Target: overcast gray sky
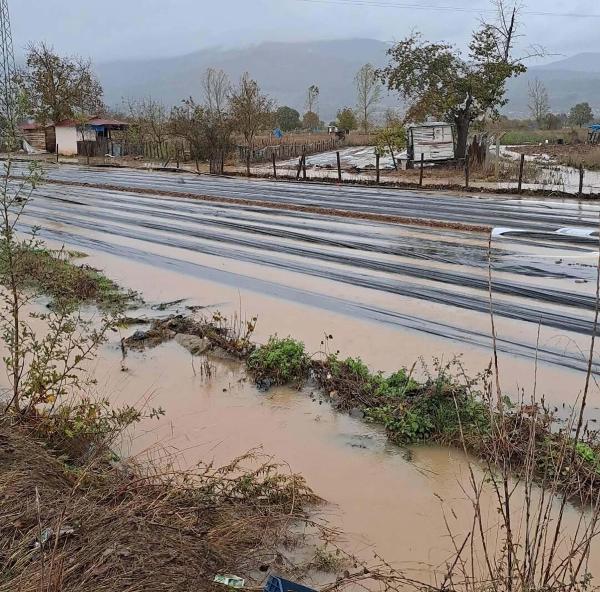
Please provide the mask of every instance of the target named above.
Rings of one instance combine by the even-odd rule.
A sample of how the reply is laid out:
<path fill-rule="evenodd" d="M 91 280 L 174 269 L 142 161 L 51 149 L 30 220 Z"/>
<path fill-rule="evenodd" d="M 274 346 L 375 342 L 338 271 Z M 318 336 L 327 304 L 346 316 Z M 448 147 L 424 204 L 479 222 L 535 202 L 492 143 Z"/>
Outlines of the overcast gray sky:
<path fill-rule="evenodd" d="M 45 40 L 62 53 L 75 53 L 91 57 L 94 61 L 111 61 L 116 59 L 154 57 L 187 53 L 209 46 L 235 47 L 266 41 L 306 40 L 361 37 L 390 41 L 400 39 L 413 28 L 420 30 L 430 39 L 464 43 L 479 17 L 476 12 L 462 12 L 459 8 L 482 10 L 489 7 L 489 0 L 149 0 L 9 0 L 16 53 L 22 53 L 28 41 Z M 531 12 L 579 13 L 598 17 L 574 18 L 528 14 L 524 15 L 526 42 L 543 44 L 552 52 L 568 55 L 586 51 L 600 51 L 600 0 L 525 0 L 524 9 Z M 411 4 L 455 8 L 437 11 L 387 6 L 391 4 Z"/>

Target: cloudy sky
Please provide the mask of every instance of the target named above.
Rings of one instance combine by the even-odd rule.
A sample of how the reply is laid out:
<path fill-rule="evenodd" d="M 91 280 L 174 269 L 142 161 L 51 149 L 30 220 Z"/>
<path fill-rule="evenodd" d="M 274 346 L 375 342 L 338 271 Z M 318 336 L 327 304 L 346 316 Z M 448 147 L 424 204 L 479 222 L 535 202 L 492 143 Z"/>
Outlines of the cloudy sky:
<path fill-rule="evenodd" d="M 27 42 L 43 39 L 61 52 L 85 55 L 99 62 L 127 58 L 155 57 L 188 53 L 209 46 L 235 47 L 266 41 L 292 41 L 360 37 L 391 41 L 398 40 L 412 29 L 419 29 L 430 39 L 463 44 L 473 27 L 490 6 L 489 0 L 130 0 L 103 0 L 99 3 L 88 0 L 9 0 L 16 54 L 22 54 Z M 524 44 L 544 44 L 550 52 L 566 56 L 585 51 L 600 51 L 600 0 L 524 0 Z M 585 17 L 564 16 L 568 13 Z"/>

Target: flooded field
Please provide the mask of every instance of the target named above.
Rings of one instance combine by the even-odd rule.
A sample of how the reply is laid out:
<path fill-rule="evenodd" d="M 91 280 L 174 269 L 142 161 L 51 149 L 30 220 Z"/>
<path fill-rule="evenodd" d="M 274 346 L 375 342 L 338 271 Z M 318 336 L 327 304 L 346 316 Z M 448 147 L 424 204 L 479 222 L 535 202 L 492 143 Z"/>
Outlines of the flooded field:
<path fill-rule="evenodd" d="M 319 352 L 324 335 L 333 334 L 333 346 L 345 355 L 361 356 L 372 368 L 386 371 L 461 355 L 468 372 L 475 373 L 488 366 L 491 357 L 488 234 L 396 225 L 228 203 L 229 196 L 285 203 L 311 203 L 355 211 L 397 212 L 444 221 L 465 221 L 497 227 L 492 234 L 492 289 L 504 390 L 514 396 L 531 390 L 537 373 L 537 389 L 565 416 L 581 392 L 593 321 L 600 207 L 576 202 L 422 195 L 415 192 L 279 184 L 124 171 L 103 171 L 63 166 L 48 173 L 51 178 L 124 187 L 127 191 L 55 184 L 39 187 L 22 220 L 21 231 L 39 225 L 42 239 L 89 253 L 86 263 L 101 269 L 123 286 L 140 291 L 150 304 L 185 299 L 170 310 L 185 312 L 191 305 L 259 319 L 256 338 L 262 342 L 275 333 L 303 339 L 309 352 Z M 121 371 L 120 337 L 115 335 L 95 364 L 99 391 L 118 401 L 150 403 L 168 411 L 162 421 L 146 423 L 123 444 L 131 454 L 174 455 L 184 467 L 202 458 L 224 462 L 254 447 L 289 464 L 330 504 L 324 510 L 333 524 L 348 532 L 348 546 L 365 559 L 375 550 L 392 562 L 416 570 L 442 565 L 453 549 L 443 521 L 448 517 L 457 534 L 468 529 L 472 508 L 463 488 L 469 465 L 460 451 L 428 446 L 404 450 L 388 444 L 384 434 L 361 421 L 337 413 L 311 393 L 282 388 L 261 394 L 248 382 L 239 364 L 213 360 L 213 378 L 201 377 L 188 353 L 173 342 L 141 354 L 130 352 Z M 221 196 L 222 203 L 146 194 L 143 188 L 179 192 Z M 597 418 L 600 395 L 594 386 L 590 414 Z M 485 506 L 489 521 L 496 520 L 493 503 Z"/>

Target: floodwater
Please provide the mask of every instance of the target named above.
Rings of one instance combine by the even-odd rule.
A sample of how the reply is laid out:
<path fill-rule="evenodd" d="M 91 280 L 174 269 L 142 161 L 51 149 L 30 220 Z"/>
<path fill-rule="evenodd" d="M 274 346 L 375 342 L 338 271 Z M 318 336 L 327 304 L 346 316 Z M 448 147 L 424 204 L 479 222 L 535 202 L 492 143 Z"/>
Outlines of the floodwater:
<path fill-rule="evenodd" d="M 301 392 L 286 388 L 273 389 L 268 393 L 260 393 L 250 384 L 238 363 L 213 360 L 213 377 L 203 378 L 186 352 L 173 342 L 142 354 L 130 352 L 125 361 L 127 372 L 120 372 L 120 355 L 116 343 L 104 352 L 96 368 L 100 392 L 110 392 L 113 401 L 144 403 L 151 407 L 162 406 L 168 411 L 165 418 L 143 422 L 123 444 L 125 452 L 144 458 L 149 457 L 171 462 L 184 469 L 200 461 L 223 464 L 252 449 L 259 455 L 282 462 L 281 470 L 301 473 L 309 484 L 327 503 L 318 509 L 317 519 L 343 532 L 340 540 L 344 548 L 366 562 L 372 562 L 375 552 L 396 567 L 415 577 L 424 577 L 431 569 L 442 572 L 454 549 L 447 528 L 461 541 L 469 530 L 473 511 L 469 495 L 469 465 L 463 453 L 454 449 L 426 446 L 401 449 L 388 443 L 381 430 L 333 410 L 307 389 Z M 482 498 L 483 519 L 492 529 L 498 520 L 494 500 L 488 491 Z M 563 536 L 576 527 L 576 511 L 568 509 Z M 592 565 L 600 561 L 600 549 L 593 548 Z M 482 474 L 474 464 L 475 474 L 479 480 Z"/>
<path fill-rule="evenodd" d="M 579 193 L 580 173 L 578 168 L 556 164 L 549 156 L 543 152 L 543 147 L 540 147 L 540 153 L 535 155 L 526 155 L 526 160 L 537 164 L 539 168 L 538 175 L 539 180 L 535 183 L 525 182 L 521 185 L 525 189 L 563 192 L 575 195 Z M 582 189 L 584 194 L 600 194 L 600 171 L 585 170 L 584 181 Z M 520 159 L 520 153 L 514 151 L 515 147 L 502 147 L 502 155 L 516 160 Z M 518 187 L 518 183 L 504 182 L 497 184 L 498 188 L 511 189 Z"/>
<path fill-rule="evenodd" d="M 531 392 L 536 377 L 537 392 L 566 415 L 582 389 L 595 307 L 595 273 L 598 255 L 598 206 L 570 201 L 541 201 L 495 198 L 427 197 L 419 193 L 352 188 L 314 187 L 122 171 L 96 171 L 79 167 L 60 167 L 51 171 L 52 178 L 131 188 L 126 191 L 56 185 L 41 186 L 28 206 L 20 230 L 39 225 L 41 238 L 89 253 L 86 263 L 101 269 L 123 286 L 140 291 L 149 303 L 188 299 L 178 308 L 196 304 L 231 315 L 259 318 L 256 340 L 264 341 L 274 333 L 303 339 L 309 352 L 319 352 L 324 335 L 334 335 L 331 348 L 363 359 L 373 368 L 388 372 L 403 366 L 461 355 L 468 372 L 476 373 L 489 365 L 491 352 L 488 280 L 488 235 L 372 222 L 227 203 L 228 198 L 323 205 L 358 212 L 380 212 L 497 226 L 492 238 L 493 301 L 504 391 L 514 396 Z M 459 534 L 468 527 L 471 507 L 463 489 L 468 466 L 460 451 L 423 446 L 407 452 L 388 444 L 381 432 L 313 400 L 308 394 L 281 388 L 262 395 L 246 382 L 239 365 L 214 361 L 215 375 L 204 380 L 188 354 L 174 343 L 126 358 L 127 371 L 122 373 L 118 334 L 103 350 L 95 368 L 99 391 L 117 401 L 165 407 L 167 415 L 158 422 L 146 422 L 123 446 L 134 455 L 165 449 L 176 455 L 182 466 L 191 466 L 199 459 L 224 462 L 257 446 L 304 475 L 311 486 L 328 501 L 329 520 L 348 534 L 348 546 L 366 559 L 375 549 L 390 561 L 419 570 L 424 564 L 438 566 L 451 554 L 451 541 L 445 536 L 444 515 Z M 146 187 L 223 197 L 222 203 L 143 193 Z M 597 418 L 600 395 L 594 386 L 589 414 Z M 488 505 L 487 517 L 495 519 L 494 505 Z"/>
<path fill-rule="evenodd" d="M 193 278 L 219 287 L 224 296 L 203 304 L 227 303 L 230 310 L 241 299 L 248 316 L 263 312 L 254 302 L 273 299 L 260 321 L 273 332 L 293 334 L 318 344 L 324 332 L 334 333 L 347 354 L 366 355 L 373 366 L 386 370 L 389 352 L 393 352 L 397 365 L 411 365 L 420 355 L 434 350 L 449 355 L 480 350 L 468 366 L 477 370 L 487 365 L 491 343 L 487 235 L 434 228 L 420 228 L 252 206 L 252 200 L 321 204 L 356 212 L 381 212 L 424 217 L 434 220 L 493 224 L 502 229 L 493 235 L 492 266 L 493 309 L 499 326 L 497 348 L 513 360 L 535 361 L 579 371 L 586 369 L 584 350 L 593 326 L 599 206 L 572 202 L 480 198 L 429 197 L 413 192 L 307 187 L 223 179 L 206 179 L 185 175 L 186 191 L 223 193 L 223 203 L 144 194 L 142 186 L 171 189 L 179 177 L 143 172 L 82 170 L 83 179 L 101 185 L 130 183 L 138 188 L 125 191 L 55 185 L 41 186 L 28 206 L 21 229 L 39 225 L 41 237 L 82 249 L 152 266 L 151 276 L 164 277 L 163 271 L 176 271 L 179 278 Z M 308 336 L 303 322 L 297 322 L 299 306 L 322 312 L 320 324 Z M 74 179 L 80 167 L 66 167 L 51 171 L 52 177 Z M 229 197 L 247 197 L 248 205 L 228 203 Z M 354 322 L 362 324 L 363 333 L 347 335 Z M 175 298 L 187 297 L 190 292 L 175 288 Z M 293 311 L 274 316 L 276 308 Z M 427 340 L 436 344 L 420 349 Z"/>

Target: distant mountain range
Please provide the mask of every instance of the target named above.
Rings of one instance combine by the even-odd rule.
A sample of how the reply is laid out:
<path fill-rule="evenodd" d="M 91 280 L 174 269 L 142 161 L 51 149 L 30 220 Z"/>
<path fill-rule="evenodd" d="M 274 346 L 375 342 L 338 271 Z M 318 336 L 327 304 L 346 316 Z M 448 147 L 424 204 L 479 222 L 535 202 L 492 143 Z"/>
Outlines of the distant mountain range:
<path fill-rule="evenodd" d="M 387 62 L 386 52 L 390 44 L 370 39 L 350 39 L 346 40 L 294 43 L 266 43 L 239 49 L 227 49 L 213 48 L 178 57 L 97 64 L 96 70 L 104 86 L 106 103 L 118 108 L 124 99 L 151 96 L 171 105 L 178 104 L 183 98 L 201 95 L 201 77 L 208 67 L 223 68 L 235 82 L 246 70 L 259 82 L 263 90 L 275 98 L 279 105 L 289 105 L 304 113 L 306 89 L 315 83 L 321 90 L 319 104 L 321 117 L 327 122 L 334 118 L 339 107 L 355 105 L 354 76 L 360 67 L 368 62 L 380 67 Z M 542 66 L 532 68 L 525 74 L 509 84 L 508 95 L 510 102 L 504 110 L 508 115 L 527 116 L 528 83 L 537 77 L 547 86 L 553 111 L 567 111 L 576 102 L 587 101 L 600 113 L 600 53 L 585 53 Z M 386 93 L 381 107 L 400 106 L 398 97 Z"/>
<path fill-rule="evenodd" d="M 508 92 L 509 103 L 505 109 L 507 113 L 519 115 L 528 115 L 528 84 L 537 78 L 546 86 L 549 95 L 551 111 L 556 112 L 568 112 L 573 105 L 580 102 L 589 102 L 596 114 L 600 117 L 600 53 L 584 53 L 573 56 L 545 65 L 530 68 L 527 73 L 509 83 Z"/>

